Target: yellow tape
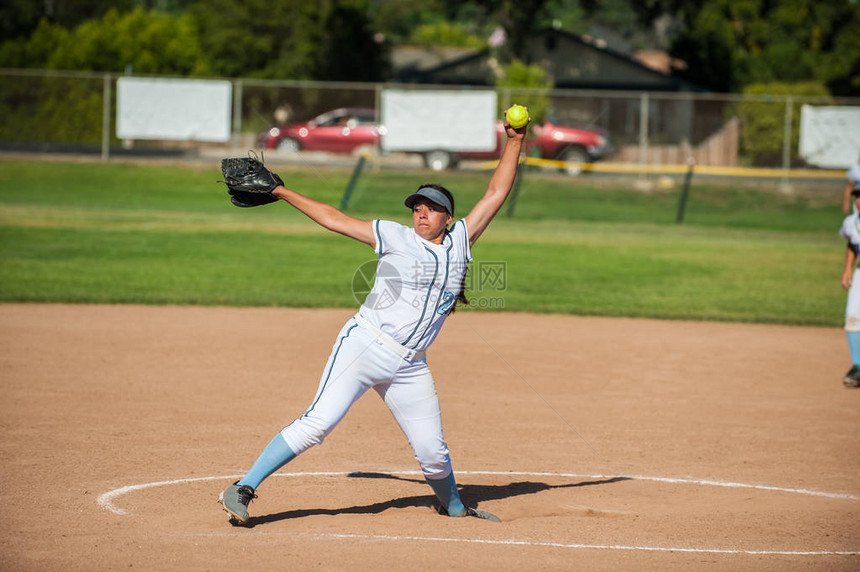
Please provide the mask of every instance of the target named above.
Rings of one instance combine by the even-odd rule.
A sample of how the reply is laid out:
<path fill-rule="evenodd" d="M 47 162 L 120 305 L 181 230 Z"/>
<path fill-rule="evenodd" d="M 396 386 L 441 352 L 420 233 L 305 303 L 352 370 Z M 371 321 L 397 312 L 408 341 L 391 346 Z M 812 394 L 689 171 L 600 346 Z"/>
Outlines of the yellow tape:
<path fill-rule="evenodd" d="M 826 179 L 846 179 L 845 171 L 804 169 L 757 168 L 706 166 L 694 166 L 694 174 L 747 177 L 752 178 L 803 178 Z M 686 174 L 689 169 L 688 165 L 646 165 L 623 163 L 601 163 L 579 163 L 583 171 L 606 173 L 659 175 Z M 570 165 L 577 165 L 577 163 L 531 157 L 526 157 L 524 164 L 545 167 L 552 167 L 562 169 Z M 499 161 L 488 161 L 477 165 L 477 169 L 493 169 Z"/>

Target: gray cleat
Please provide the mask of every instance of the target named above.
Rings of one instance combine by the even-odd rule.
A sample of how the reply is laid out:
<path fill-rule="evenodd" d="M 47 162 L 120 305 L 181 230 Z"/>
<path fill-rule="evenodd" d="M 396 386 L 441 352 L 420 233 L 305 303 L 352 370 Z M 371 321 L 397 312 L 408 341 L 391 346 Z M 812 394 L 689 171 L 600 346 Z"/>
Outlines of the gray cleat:
<path fill-rule="evenodd" d="M 847 372 L 843 379 L 843 383 L 845 387 L 852 388 L 860 387 L 860 368 L 856 365 L 852 365 L 851 369 Z"/>
<path fill-rule="evenodd" d="M 253 488 L 247 485 L 238 486 L 238 481 L 225 489 L 219 496 L 218 502 L 222 505 L 224 510 L 231 516 L 231 520 L 240 525 L 247 523 L 250 518 L 247 508 L 250 502 L 257 497 Z"/>
<path fill-rule="evenodd" d="M 494 522 L 501 522 L 501 520 L 495 515 L 491 513 L 474 508 L 467 507 L 466 510 L 465 516 L 478 518 Z"/>
<path fill-rule="evenodd" d="M 462 518 L 467 517 L 473 517 L 486 520 L 493 522 L 501 522 L 501 520 L 495 515 L 486 511 L 481 510 L 474 508 L 466 507 L 464 513 L 458 516 Z M 450 516 L 446 509 L 440 505 L 436 507 L 438 513 L 445 516 Z"/>

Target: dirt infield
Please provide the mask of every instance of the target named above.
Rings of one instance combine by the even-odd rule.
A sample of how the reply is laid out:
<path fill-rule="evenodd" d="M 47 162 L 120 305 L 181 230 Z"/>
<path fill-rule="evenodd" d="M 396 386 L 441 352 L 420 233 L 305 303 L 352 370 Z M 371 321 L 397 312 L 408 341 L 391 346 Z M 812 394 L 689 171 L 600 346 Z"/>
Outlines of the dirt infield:
<path fill-rule="evenodd" d="M 465 501 L 500 515 L 502 524 L 437 516 L 403 434 L 373 391 L 362 398 L 325 443 L 297 459 L 259 487 L 250 528 L 232 528 L 215 500 L 220 490 L 247 469 L 271 436 L 308 406 L 335 336 L 350 311 L 116 306 L 0 305 L 0 367 L 2 372 L 3 570 L 371 570 L 382 569 L 521 570 L 860 569 L 860 454 L 860 390 L 846 390 L 839 381 L 848 363 L 844 333 L 837 329 L 459 312 L 452 317 L 429 355 L 441 401 L 446 435 Z"/>

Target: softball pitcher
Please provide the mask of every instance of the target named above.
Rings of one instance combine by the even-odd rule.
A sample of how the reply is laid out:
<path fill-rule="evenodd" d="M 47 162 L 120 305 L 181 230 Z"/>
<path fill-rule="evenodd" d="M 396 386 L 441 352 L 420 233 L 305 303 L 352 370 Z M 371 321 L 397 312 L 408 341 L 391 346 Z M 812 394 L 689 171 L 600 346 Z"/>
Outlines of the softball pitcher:
<path fill-rule="evenodd" d="M 221 493 L 219 501 L 234 523 L 243 524 L 249 521 L 248 505 L 263 480 L 310 447 L 322 443 L 358 398 L 371 388 L 382 398 L 407 438 L 425 478 L 441 504 L 440 512 L 454 517 L 469 516 L 499 521 L 494 515 L 464 505 L 460 499 L 447 446 L 443 436 L 440 406 L 425 355 L 463 291 L 466 266 L 471 257 L 470 249 L 491 222 L 512 189 L 527 126 L 515 130 L 505 121 L 507 139 L 499 164 L 492 175 L 485 194 L 465 217 L 454 222 L 455 206 L 452 194 L 439 185 L 424 185 L 405 199 L 405 205 L 412 210 L 412 228 L 384 220 L 361 220 L 345 214 L 334 207 L 308 198 L 279 184 L 270 194 L 282 199 L 325 228 L 371 246 L 379 257 L 375 282 L 360 311 L 345 324 L 336 338 L 313 401 L 303 414 L 281 430 L 264 449 L 248 473 Z"/>

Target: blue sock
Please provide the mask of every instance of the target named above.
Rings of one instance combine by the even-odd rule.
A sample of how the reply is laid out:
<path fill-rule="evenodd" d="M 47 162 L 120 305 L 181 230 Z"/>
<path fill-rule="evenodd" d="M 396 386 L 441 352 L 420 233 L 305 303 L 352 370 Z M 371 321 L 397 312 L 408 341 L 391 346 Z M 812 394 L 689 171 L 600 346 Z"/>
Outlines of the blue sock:
<path fill-rule="evenodd" d="M 259 456 L 250 470 L 238 483 L 240 485 L 249 485 L 255 490 L 262 481 L 283 466 L 296 457 L 296 455 L 288 445 L 282 435 L 279 432 L 271 441 Z"/>
<path fill-rule="evenodd" d="M 460 498 L 453 472 L 443 479 L 430 479 L 425 477 L 425 480 L 430 486 L 450 516 L 460 516 L 465 512 L 465 508 Z"/>
<path fill-rule="evenodd" d="M 860 331 L 849 331 L 847 332 L 848 343 L 852 361 L 852 364 L 860 366 Z"/>

